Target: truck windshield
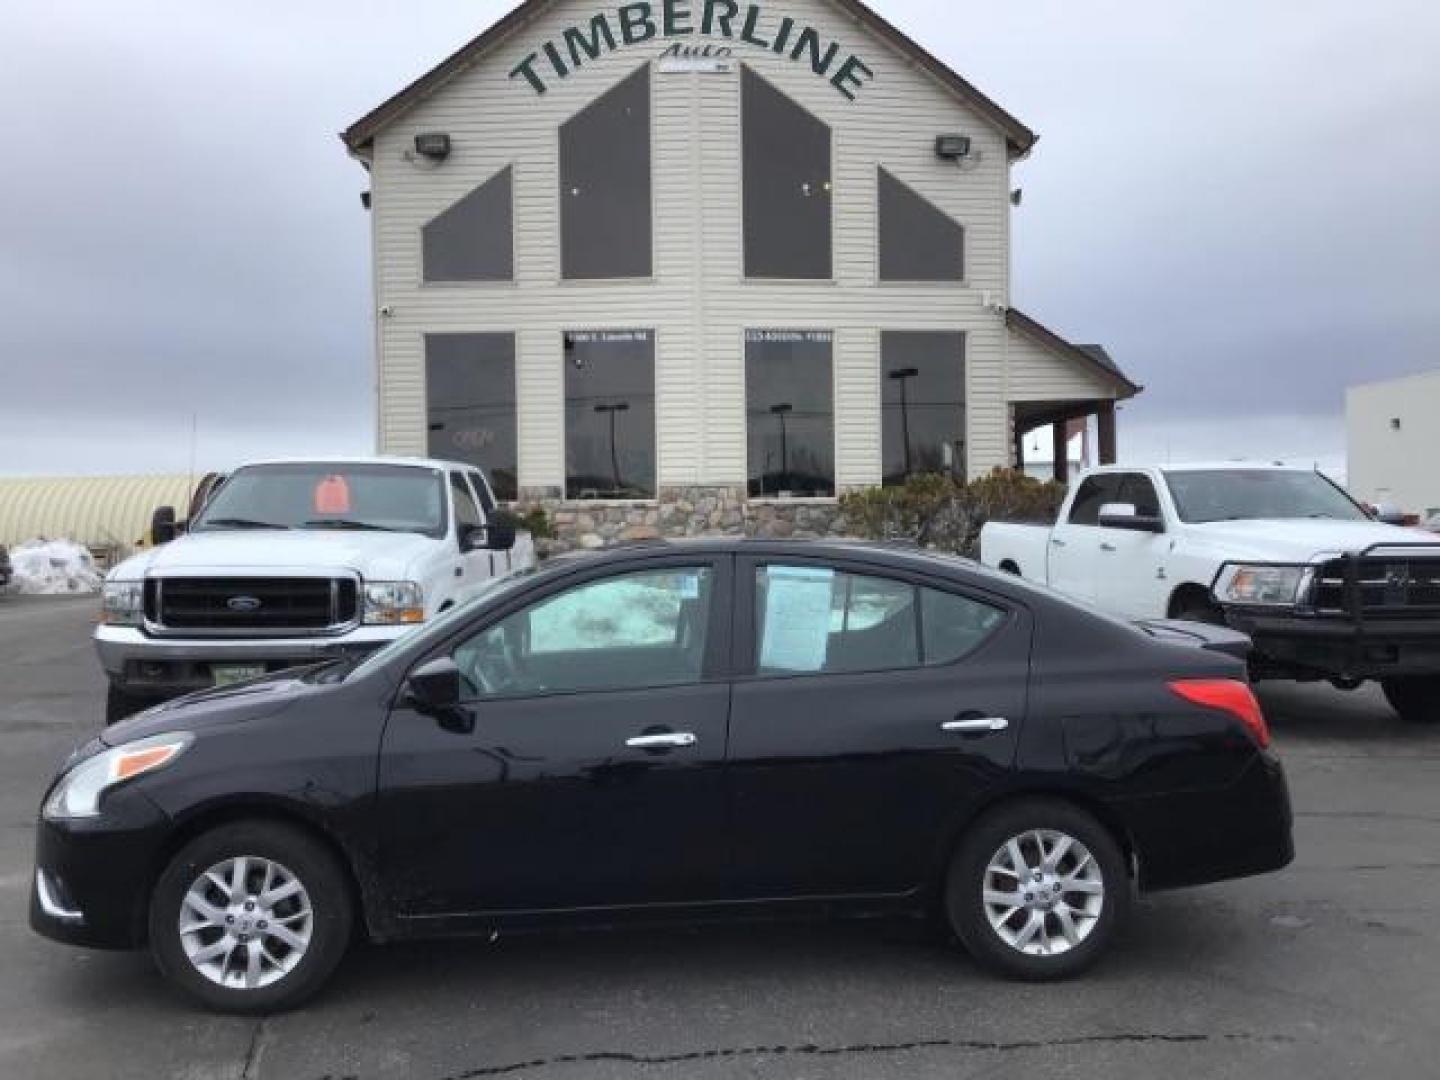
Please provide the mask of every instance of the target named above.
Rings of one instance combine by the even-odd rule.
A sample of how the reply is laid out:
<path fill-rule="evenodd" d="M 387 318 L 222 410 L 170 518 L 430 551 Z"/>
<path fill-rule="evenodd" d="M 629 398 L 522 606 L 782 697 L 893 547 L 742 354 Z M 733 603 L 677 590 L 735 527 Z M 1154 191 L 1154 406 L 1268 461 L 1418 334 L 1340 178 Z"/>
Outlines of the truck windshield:
<path fill-rule="evenodd" d="M 1226 521 L 1259 520 L 1330 519 L 1345 521 L 1369 521 L 1365 512 L 1334 483 L 1319 473 L 1273 469 L 1167 471 L 1166 479 L 1181 520 L 1193 524 Z"/>
<path fill-rule="evenodd" d="M 417 466 L 332 463 L 289 463 L 246 467 L 234 472 L 192 524 L 191 532 L 255 529 L 281 529 L 411 532 L 443 538 L 447 529 L 444 477 L 439 471 Z"/>

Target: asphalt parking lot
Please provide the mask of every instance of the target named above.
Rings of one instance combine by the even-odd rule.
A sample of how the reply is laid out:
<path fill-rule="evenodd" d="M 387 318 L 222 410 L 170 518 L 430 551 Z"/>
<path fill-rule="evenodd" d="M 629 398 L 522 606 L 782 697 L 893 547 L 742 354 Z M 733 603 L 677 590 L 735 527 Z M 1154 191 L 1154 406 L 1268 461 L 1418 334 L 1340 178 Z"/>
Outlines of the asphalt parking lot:
<path fill-rule="evenodd" d="M 1282 875 L 1146 899 L 1117 955 L 1080 983 L 1039 987 L 994 982 L 920 926 L 897 924 L 637 932 L 361 949 L 350 956 L 324 997 L 302 1012 L 260 1021 L 206 1015 L 165 988 L 144 955 L 85 953 L 42 940 L 26 925 L 34 813 L 55 764 L 99 726 L 104 686 L 88 642 L 94 600 L 0 598 L 0 1078 L 221 1078 L 474 1080 L 478 1078 L 943 1077 L 1268 1077 L 1436 1076 L 1440 1040 L 1440 731 L 1405 728 L 1374 694 L 1282 687 L 1266 690 L 1266 705 L 1291 777 L 1297 812 L 1298 861 Z"/>

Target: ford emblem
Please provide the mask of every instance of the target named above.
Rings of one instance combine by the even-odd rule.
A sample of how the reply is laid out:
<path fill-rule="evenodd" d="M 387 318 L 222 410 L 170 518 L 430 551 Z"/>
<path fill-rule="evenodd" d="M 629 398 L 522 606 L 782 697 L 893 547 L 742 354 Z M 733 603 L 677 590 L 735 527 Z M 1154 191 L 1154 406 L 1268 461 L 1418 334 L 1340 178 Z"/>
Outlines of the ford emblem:
<path fill-rule="evenodd" d="M 258 611 L 262 606 L 262 600 L 252 596 L 236 596 L 230 598 L 227 602 L 228 609 L 238 613 L 252 613 Z"/>

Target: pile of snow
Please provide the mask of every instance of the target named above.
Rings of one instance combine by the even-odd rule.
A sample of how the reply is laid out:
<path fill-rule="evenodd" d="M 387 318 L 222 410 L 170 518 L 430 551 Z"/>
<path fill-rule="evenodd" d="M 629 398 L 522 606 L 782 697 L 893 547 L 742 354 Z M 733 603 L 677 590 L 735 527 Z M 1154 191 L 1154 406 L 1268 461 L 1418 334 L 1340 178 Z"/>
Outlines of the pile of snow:
<path fill-rule="evenodd" d="M 34 540 L 11 549 L 10 556 L 14 572 L 14 587 L 23 595 L 56 595 L 94 593 L 99 590 L 103 577 L 96 567 L 92 556 L 84 546 L 68 540 Z"/>

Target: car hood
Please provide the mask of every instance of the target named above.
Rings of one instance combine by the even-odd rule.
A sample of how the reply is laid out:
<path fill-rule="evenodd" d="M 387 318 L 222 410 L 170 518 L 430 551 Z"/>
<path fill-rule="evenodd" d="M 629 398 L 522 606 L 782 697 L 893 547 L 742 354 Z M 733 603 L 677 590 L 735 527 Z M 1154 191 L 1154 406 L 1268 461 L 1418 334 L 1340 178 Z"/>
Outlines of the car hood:
<path fill-rule="evenodd" d="M 1323 520 L 1256 520 L 1251 521 L 1217 522 L 1190 526 L 1196 539 L 1213 546 L 1230 561 L 1251 560 L 1269 562 L 1307 563 L 1319 556 L 1361 552 L 1376 545 L 1423 545 L 1429 543 L 1424 535 L 1414 530 L 1372 522 L 1350 522 Z M 1440 536 L 1433 543 L 1435 555 L 1440 556 Z"/>
<path fill-rule="evenodd" d="M 109 746 L 121 745 L 155 735 L 179 731 L 195 732 L 219 726 L 248 722 L 274 715 L 309 697 L 330 692 L 342 684 L 317 682 L 303 678 L 316 667 L 290 670 L 222 688 L 209 689 L 178 698 L 137 714 L 105 729 L 99 737 Z"/>
<path fill-rule="evenodd" d="M 305 575 L 352 572 L 368 580 L 406 580 L 412 568 L 438 541 L 419 534 L 391 532 L 348 532 L 329 530 L 300 530 L 282 531 L 236 530 L 194 533 L 121 563 L 111 574 L 113 580 L 133 580 L 150 575 L 189 575 L 213 573 L 259 576 L 289 571 Z"/>

